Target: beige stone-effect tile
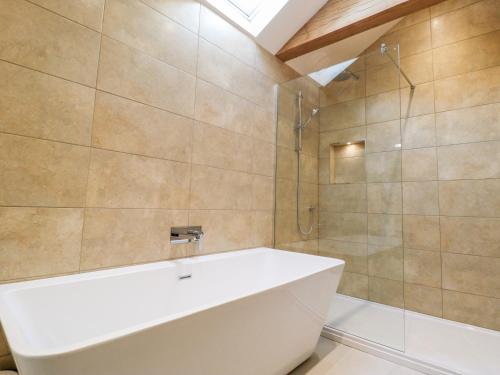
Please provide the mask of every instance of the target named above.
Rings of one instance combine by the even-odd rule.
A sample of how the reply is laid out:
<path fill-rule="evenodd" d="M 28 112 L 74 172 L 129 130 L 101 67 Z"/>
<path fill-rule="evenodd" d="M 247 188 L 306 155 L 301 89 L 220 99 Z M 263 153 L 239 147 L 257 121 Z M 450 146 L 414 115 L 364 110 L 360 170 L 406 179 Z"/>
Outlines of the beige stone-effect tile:
<path fill-rule="evenodd" d="M 318 229 L 317 225 L 313 225 L 313 228 L 310 234 L 304 235 L 298 230 L 296 211 L 295 209 L 293 210 L 277 210 L 275 214 L 275 229 L 276 243 L 280 244 L 298 242 L 316 239 L 318 238 Z M 312 224 L 317 224 L 318 222 L 317 214 L 311 215 L 308 210 L 304 209 L 299 211 L 300 215 L 301 225 L 308 228 Z"/>
<path fill-rule="evenodd" d="M 404 17 L 395 27 L 390 30 L 392 31 L 396 31 L 406 27 L 410 26 L 426 21 L 430 19 L 430 8 L 426 8 L 419 11 L 414 12 L 409 15 Z"/>
<path fill-rule="evenodd" d="M 77 24 L 51 12 L 26 1 L 12 0 L 4 0 L 0 9 L 0 17 L 2 21 L 2 28 L 0 34 L 0 59 L 6 60 L 21 65 L 84 84 L 90 86 L 95 86 L 96 80 L 100 39 L 99 33 Z"/>
<path fill-rule="evenodd" d="M 500 298 L 500 278 L 497 277 L 500 273 L 500 258 L 496 258 L 448 253 L 442 253 L 443 271 L 443 288 L 445 289 L 480 295 L 497 298 Z"/>
<path fill-rule="evenodd" d="M 392 280 L 376 277 L 369 277 L 369 300 L 371 301 L 380 303 L 395 307 L 402 308 L 404 307 L 404 289 L 402 281 Z"/>
<path fill-rule="evenodd" d="M 0 328 L 0 356 L 4 356 L 10 353 L 7 342 L 5 336 L 5 335 L 1 327 Z"/>
<path fill-rule="evenodd" d="M 198 38 L 196 34 L 179 25 L 138 0 L 107 0 L 105 10 L 103 29 L 103 34 L 120 41 L 147 54 L 192 74 L 196 73 Z"/>
<path fill-rule="evenodd" d="M 172 160 L 186 162 L 191 161 L 191 150 L 193 121 L 189 119 L 152 107 L 102 92 L 98 92 L 96 98 L 94 121 L 92 131 L 92 145 L 95 147 Z"/>
<path fill-rule="evenodd" d="M 401 123 L 402 129 L 402 149 L 409 149 L 427 147 L 432 147 L 436 145 L 436 118 L 434 114 L 425 115 L 403 119 Z"/>
<path fill-rule="evenodd" d="M 321 116 L 320 123 L 321 121 L 320 130 L 321 132 L 355 127 L 360 126 L 365 124 L 365 98 L 334 104 L 330 106 L 322 108 L 320 115 Z"/>
<path fill-rule="evenodd" d="M 403 214 L 429 215 L 439 215 L 438 181 L 429 181 L 427 182 L 403 182 Z"/>
<path fill-rule="evenodd" d="M 99 69 L 98 89 L 102 90 L 186 116 L 192 116 L 194 111 L 195 85 L 195 77 L 112 39 L 103 36 Z"/>
<path fill-rule="evenodd" d="M 427 250 L 436 251 L 440 251 L 440 217 L 435 216 L 403 215 L 403 228 L 404 246 L 407 248 Z"/>
<path fill-rule="evenodd" d="M 273 210 L 274 206 L 274 179 L 271 177 L 254 175 L 252 178 L 252 209 L 257 210 Z"/>
<path fill-rule="evenodd" d="M 433 18 L 460 8 L 466 7 L 466 6 L 480 1 L 482 0 L 448 0 L 439 3 L 430 7 L 431 12 L 431 16 Z"/>
<path fill-rule="evenodd" d="M 323 185 L 319 186 L 319 192 L 320 210 L 323 210 L 335 212 L 366 212 L 367 207 L 366 204 L 366 184 L 334 184 L 332 185 Z"/>
<path fill-rule="evenodd" d="M 204 124 L 197 121 L 194 128 L 193 141 L 193 149 L 192 162 L 196 164 L 228 169 L 250 172 L 252 171 L 253 148 L 251 143 L 246 136 L 229 131 L 222 128 Z"/>
<path fill-rule="evenodd" d="M 363 98 L 365 95 L 365 71 L 361 71 L 356 73 L 355 74 L 360 78 L 356 79 L 350 79 L 343 81 L 333 81 L 325 87 L 320 90 L 320 106 L 323 107 L 342 102 Z"/>
<path fill-rule="evenodd" d="M 201 166 L 193 165 L 191 173 L 191 181 L 190 204 L 190 209 L 206 209 L 249 210 L 252 208 L 252 175 L 245 173 Z"/>
<path fill-rule="evenodd" d="M 319 236 L 320 239 L 330 239 L 339 241 L 363 243 L 367 243 L 367 215 L 362 213 L 334 213 L 326 211 L 320 211 L 319 216 L 320 229 Z"/>
<path fill-rule="evenodd" d="M 332 257 L 341 259 L 346 262 L 345 269 L 346 272 L 352 272 L 362 274 L 367 274 L 368 270 L 367 253 L 367 245 L 365 244 L 339 241 L 324 239 L 320 239 L 319 244 L 318 255 Z"/>
<path fill-rule="evenodd" d="M 390 152 L 385 152 L 370 154 L 366 155 L 366 174 L 368 182 L 401 182 L 401 151 L 392 151 Z"/>
<path fill-rule="evenodd" d="M 141 1 L 162 14 L 165 15 L 176 22 L 197 33 L 199 29 L 200 2 L 196 0 L 141 0 Z"/>
<path fill-rule="evenodd" d="M 401 59 L 400 63 L 401 65 L 401 70 L 404 71 L 407 76 L 411 78 L 412 84 L 417 85 L 429 82 L 433 80 L 433 51 L 430 50 L 419 54 L 409 56 Z M 401 87 L 406 87 L 410 85 L 406 80 L 402 74 L 400 78 L 400 83 Z"/>
<path fill-rule="evenodd" d="M 400 117 L 400 94 L 399 90 L 394 90 L 388 92 L 371 96 L 366 98 L 366 121 L 368 124 L 375 123 L 379 123 L 401 118 Z"/>
<path fill-rule="evenodd" d="M 67 273 L 78 272 L 83 220 L 83 209 L 74 208 L 34 208 L 12 207 L 0 207 L 0 220 L 2 224 L 0 228 L 0 263 L 4 266 L 0 267 L 0 280 L 4 281 L 9 280 Z"/>
<path fill-rule="evenodd" d="M 368 299 L 368 276 L 366 275 L 344 271 L 338 288 L 338 292 L 342 294 L 359 298 L 364 299 Z"/>
<path fill-rule="evenodd" d="M 436 125 L 438 144 L 443 145 L 463 143 L 487 141 L 500 139 L 500 104 L 490 104 L 488 105 L 480 106 L 444 112 L 436 114 Z"/>
<path fill-rule="evenodd" d="M 436 111 L 439 112 L 493 103 L 500 101 L 500 66 L 482 70 L 435 81 L 435 99 Z"/>
<path fill-rule="evenodd" d="M 286 82 L 296 78 L 300 75 L 288 65 L 284 63 L 274 55 L 269 52 L 264 48 L 256 44 L 256 55 L 255 68 L 259 71 L 265 75 L 269 77 L 278 83 Z"/>
<path fill-rule="evenodd" d="M 368 212 L 371 213 L 400 214 L 402 213 L 402 188 L 401 183 L 369 183 L 367 190 Z"/>
<path fill-rule="evenodd" d="M 416 85 L 414 91 L 409 88 L 401 89 L 401 117 L 404 118 L 418 116 L 433 113 L 435 109 L 434 105 L 435 99 L 434 86 L 434 82 L 424 83 L 425 84 Z"/>
<path fill-rule="evenodd" d="M 56 0 L 32 0 L 30 1 L 61 15 L 97 31 L 101 31 L 104 6 L 105 0 L 92 0 L 78 1 Z"/>
<path fill-rule="evenodd" d="M 479 179 L 500 178 L 500 141 L 493 141 L 491 142 L 472 143 L 459 145 L 443 146 L 438 148 L 439 170 L 439 180 L 445 180 L 468 179 Z"/>
<path fill-rule="evenodd" d="M 480 296 L 452 291 L 443 290 L 443 316 L 444 318 L 491 329 L 500 330 L 500 317 L 498 313 L 500 309 L 500 299 Z"/>
<path fill-rule="evenodd" d="M 398 247 L 379 245 L 368 245 L 368 273 L 370 277 L 379 277 L 387 279 L 400 281 L 403 280 L 403 248 Z"/>
<path fill-rule="evenodd" d="M 253 140 L 253 146 L 252 169 L 252 173 L 261 175 L 270 176 L 274 176 L 275 172 L 276 146 L 273 144 L 257 140 Z M 316 164 L 315 171 L 318 169 Z"/>
<path fill-rule="evenodd" d="M 335 160 L 335 166 L 333 180 L 336 184 L 349 183 L 364 183 L 367 179 L 366 174 L 365 157 L 352 157 L 350 158 L 343 158 Z M 326 183 L 333 182 L 331 181 L 327 181 Z"/>
<path fill-rule="evenodd" d="M 72 145 L 5 134 L 0 134 L 0 205 L 17 206 L 81 207 L 85 206 L 85 193 L 90 149 L 86 147 Z"/>
<path fill-rule="evenodd" d="M 405 283 L 404 286 L 405 309 L 442 318 L 443 313 L 442 292 L 441 288 L 434 288 L 415 284 Z"/>
<path fill-rule="evenodd" d="M 380 245 L 379 248 L 389 248 L 393 247 L 396 248 L 402 246 L 402 215 L 392 214 L 368 214 L 368 243 L 372 245 Z"/>
<path fill-rule="evenodd" d="M 0 62 L 0 74 L 3 78 L 0 82 L 0 130 L 5 132 L 84 145 L 90 145 L 90 132 L 94 107 L 95 90 L 61 79 L 4 62 Z"/>
<path fill-rule="evenodd" d="M 387 122 L 375 124 L 367 126 L 366 147 L 366 152 L 368 153 L 399 150 L 401 146 L 401 136 L 400 119 Z"/>
<path fill-rule="evenodd" d="M 252 211 L 252 243 L 248 247 L 273 247 L 274 231 L 274 212 L 271 210 L 260 210 L 256 211 Z"/>
<path fill-rule="evenodd" d="M 277 209 L 282 210 L 295 210 L 297 201 L 296 190 L 297 189 L 296 182 L 291 180 L 278 178 L 276 181 L 277 185 L 276 201 Z M 318 207 L 318 185 L 309 183 L 301 182 L 300 187 L 300 201 L 302 207 Z M 326 210 L 328 202 L 322 202 L 325 206 Z M 270 177 L 259 176 L 255 177 L 269 178 Z"/>
<path fill-rule="evenodd" d="M 190 169 L 187 164 L 97 149 L 92 149 L 87 196 L 87 207 L 114 208 L 159 208 L 182 209 L 188 208 L 189 194 Z"/>
<path fill-rule="evenodd" d="M 448 217 L 444 216 L 440 218 L 441 228 L 441 247 L 442 251 L 500 258 L 500 219 L 496 219 L 464 217 Z"/>
<path fill-rule="evenodd" d="M 86 209 L 81 258 L 81 269 L 86 270 L 157 261 L 169 258 L 170 246 L 170 233 L 169 228 L 173 226 L 185 226 L 188 222 L 188 211 L 177 211 L 142 209 Z"/>
<path fill-rule="evenodd" d="M 402 155 L 402 175 L 403 181 L 424 181 L 437 180 L 438 170 L 436 148 L 419 148 L 421 149 L 403 150 Z"/>
<path fill-rule="evenodd" d="M 393 64 L 389 62 L 390 63 L 375 66 L 367 68 L 366 73 L 366 96 L 369 96 L 389 91 L 394 90 L 400 87 L 400 77 L 399 71 Z"/>
<path fill-rule="evenodd" d="M 485 0 L 432 19 L 431 23 L 432 35 L 432 41 L 433 47 L 437 47 L 493 31 L 500 29 L 500 4 L 495 0 Z"/>
<path fill-rule="evenodd" d="M 470 72 L 495 66 L 500 64 L 500 46 L 498 42 L 500 38 L 500 30 L 477 37 L 465 40 L 433 50 L 434 75 L 436 79 L 445 78 L 451 76 Z"/>
<path fill-rule="evenodd" d="M 440 252 L 409 249 L 405 249 L 404 254 L 404 278 L 405 282 L 436 288 L 441 288 L 441 256 Z"/>
<path fill-rule="evenodd" d="M 439 182 L 439 194 L 440 214 L 450 216 L 499 217 L 500 207 L 500 196 L 498 192 L 500 188 L 500 179 L 491 179 L 489 180 L 471 180 L 443 181 Z"/>

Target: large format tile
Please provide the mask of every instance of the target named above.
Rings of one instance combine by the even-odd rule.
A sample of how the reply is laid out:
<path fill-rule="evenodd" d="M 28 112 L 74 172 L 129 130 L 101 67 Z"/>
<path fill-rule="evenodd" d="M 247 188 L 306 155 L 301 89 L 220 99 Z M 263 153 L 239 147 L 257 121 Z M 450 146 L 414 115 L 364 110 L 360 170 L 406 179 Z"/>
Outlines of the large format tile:
<path fill-rule="evenodd" d="M 186 162 L 191 160 L 191 150 L 193 121 L 183 117 L 152 107 L 102 92 L 98 92 L 96 98 L 94 122 L 92 130 L 92 146 L 101 148 L 148 156 Z"/>
<path fill-rule="evenodd" d="M 475 255 L 488 256 L 500 258 L 500 219 L 486 218 L 460 217 L 448 217 L 444 216 L 440 218 L 441 232 L 441 247 L 442 251 Z"/>
<path fill-rule="evenodd" d="M 405 72 L 408 77 L 411 77 L 411 80 L 414 85 L 418 85 L 424 83 L 429 82 L 433 80 L 433 50 L 428 50 L 428 51 L 414 55 L 409 56 L 401 59 L 401 70 Z M 409 86 L 409 84 L 402 75 L 400 78 L 400 83 L 401 87 L 405 87 Z"/>
<path fill-rule="evenodd" d="M 6 60 L 21 65 L 91 86 L 95 86 L 96 80 L 100 39 L 99 33 L 77 24 L 42 8 L 22 0 L 4 0 L 0 9 L 0 19 L 2 19 L 2 26 L 0 30 L 0 59 Z"/>
<path fill-rule="evenodd" d="M 169 161 L 96 149 L 93 149 L 90 166 L 87 199 L 87 206 L 91 207 L 112 208 L 162 208 L 181 209 L 188 208 L 190 172 L 188 164 Z"/>
<path fill-rule="evenodd" d="M 365 244 L 324 239 L 320 239 L 319 244 L 318 255 L 323 256 L 327 256 L 341 259 L 345 261 L 345 271 L 363 274 L 367 274 L 368 269 L 367 254 L 367 245 Z"/>
<path fill-rule="evenodd" d="M 365 71 L 360 71 L 355 74 L 360 78 L 356 79 L 350 79 L 343 81 L 334 81 L 320 90 L 320 106 L 325 107 L 336 103 L 348 101 L 365 97 Z"/>
<path fill-rule="evenodd" d="M 360 126 L 365 124 L 365 98 L 344 102 L 338 103 L 321 109 L 321 123 L 320 128 L 321 132 L 355 127 Z"/>
<path fill-rule="evenodd" d="M 442 304 L 442 292 L 441 288 L 434 288 L 415 284 L 405 283 L 404 288 L 405 309 L 439 317 L 442 317 L 443 311 Z"/>
<path fill-rule="evenodd" d="M 368 182 L 401 182 L 401 151 L 392 151 L 390 152 L 373 153 L 366 156 L 366 174 Z"/>
<path fill-rule="evenodd" d="M 368 299 L 368 275 L 366 274 L 353 273 L 344 271 L 338 288 L 338 292 L 342 294 L 359 298 L 364 299 Z"/>
<path fill-rule="evenodd" d="M 102 20 L 105 0 L 80 0 L 76 1 L 58 0 L 32 0 L 30 1 L 41 6 L 95 30 L 100 32 L 102 25 Z"/>
<path fill-rule="evenodd" d="M 319 215 L 320 219 L 320 239 L 329 239 L 341 241 L 362 243 L 366 243 L 367 239 L 367 215 L 362 213 L 334 213 L 325 211 L 321 211 Z"/>
<path fill-rule="evenodd" d="M 274 180 L 272 177 L 253 175 L 252 178 L 252 209 L 257 210 L 274 210 Z M 317 185 L 309 185 L 314 187 L 317 193 Z"/>
<path fill-rule="evenodd" d="M 371 96 L 366 98 L 366 121 L 368 124 L 375 123 L 379 123 L 401 118 L 400 117 L 400 94 L 398 89 L 391 91 Z"/>
<path fill-rule="evenodd" d="M 404 289 L 402 281 L 388 279 L 376 277 L 369 277 L 369 300 L 371 301 L 380 303 L 395 307 L 402 308 L 404 307 Z"/>
<path fill-rule="evenodd" d="M 375 245 L 368 244 L 368 273 L 370 277 L 379 277 L 387 279 L 400 281 L 403 280 L 403 249 L 397 246 Z"/>
<path fill-rule="evenodd" d="M 380 213 L 395 214 L 402 213 L 402 188 L 401 183 L 369 183 L 367 190 L 368 212 L 371 213 Z"/>
<path fill-rule="evenodd" d="M 403 181 L 425 181 L 436 180 L 438 175 L 438 170 L 436 148 L 419 148 L 421 149 L 403 150 L 402 155 L 402 175 Z"/>
<path fill-rule="evenodd" d="M 105 91 L 183 115 L 190 116 L 194 113 L 195 83 L 195 77 L 112 39 L 104 37 L 102 43 L 99 71 L 98 88 Z"/>
<path fill-rule="evenodd" d="M 429 215 L 439 215 L 438 185 L 437 181 L 430 181 L 426 182 L 403 182 L 403 210 L 404 214 Z"/>
<path fill-rule="evenodd" d="M 201 166 L 193 164 L 191 174 L 191 181 L 190 204 L 190 209 L 219 209 L 250 210 L 252 206 L 252 175 L 245 173 Z"/>
<path fill-rule="evenodd" d="M 401 117 L 405 118 L 435 113 L 435 102 L 434 83 L 430 82 L 414 86 L 416 87 L 412 90 L 408 87 L 400 90 L 401 100 Z"/>
<path fill-rule="evenodd" d="M 0 211 L 0 220 L 2 224 L 0 228 L 0 261 L 2 265 L 0 272 L 1 281 L 66 273 L 78 271 L 83 219 L 83 209 L 2 207 Z"/>
<path fill-rule="evenodd" d="M 169 258 L 170 246 L 170 237 L 169 228 L 175 226 L 185 226 L 188 222 L 188 211 L 177 211 L 142 209 L 87 209 L 85 215 L 85 225 L 83 237 L 81 260 L 81 269 L 85 270 L 156 261 Z"/>
<path fill-rule="evenodd" d="M 0 74 L 3 78 L 0 82 L 0 130 L 10 133 L 85 145 L 90 145 L 90 132 L 94 107 L 95 90 L 61 79 L 4 62 L 0 62 Z"/>
<path fill-rule="evenodd" d="M 368 243 L 374 245 L 380 245 L 386 248 L 395 247 L 402 247 L 402 215 L 392 214 L 368 214 Z"/>
<path fill-rule="evenodd" d="M 167 63 L 195 75 L 196 69 L 198 39 L 196 34 L 177 24 L 138 0 L 108 0 L 106 3 L 103 28 L 103 34 L 111 37 L 140 50 Z"/>
<path fill-rule="evenodd" d="M 500 279 L 498 276 L 500 273 L 500 258 L 495 258 L 458 254 L 442 253 L 443 271 L 443 288 L 445 289 L 481 295 L 491 297 L 500 298 Z"/>
<path fill-rule="evenodd" d="M 336 212 L 366 212 L 366 184 L 334 184 L 332 185 L 321 185 L 319 188 L 319 192 L 320 210 L 324 210 Z"/>
<path fill-rule="evenodd" d="M 387 122 L 374 124 L 367 126 L 366 133 L 367 131 L 366 140 L 366 152 L 368 153 L 399 150 L 401 146 L 401 138 L 400 119 Z"/>
<path fill-rule="evenodd" d="M 402 137 L 402 149 L 409 149 L 425 147 L 432 147 L 436 145 L 436 135 L 435 114 L 429 114 L 420 116 L 403 119 L 401 124 L 402 130 L 401 139 Z"/>
<path fill-rule="evenodd" d="M 15 206 L 81 207 L 85 206 L 85 194 L 90 151 L 88 147 L 78 146 L 5 134 L 0 134 L 0 205 Z"/>
<path fill-rule="evenodd" d="M 440 250 L 440 241 L 441 237 L 440 224 L 440 217 L 435 216 L 403 215 L 403 228 L 404 246 L 407 248 L 427 250 L 438 251 Z"/>
<path fill-rule="evenodd" d="M 141 0 L 141 1 L 164 15 L 165 15 L 176 22 L 197 33 L 199 29 L 200 7 L 199 1 L 193 0 Z"/>
<path fill-rule="evenodd" d="M 432 287 L 437 288 L 441 288 L 441 256 L 440 252 L 409 249 L 405 249 L 404 254 L 404 278 L 405 282 Z"/>

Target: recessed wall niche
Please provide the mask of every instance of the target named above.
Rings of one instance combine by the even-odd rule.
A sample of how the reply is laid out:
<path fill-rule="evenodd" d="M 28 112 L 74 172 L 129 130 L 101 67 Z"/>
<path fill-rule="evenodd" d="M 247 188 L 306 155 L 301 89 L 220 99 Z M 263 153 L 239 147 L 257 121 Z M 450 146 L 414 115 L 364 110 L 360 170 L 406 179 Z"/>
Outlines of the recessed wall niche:
<path fill-rule="evenodd" d="M 330 147 L 329 166 L 330 184 L 345 183 L 353 183 L 366 182 L 365 161 L 365 140 L 352 142 L 331 144 Z"/>

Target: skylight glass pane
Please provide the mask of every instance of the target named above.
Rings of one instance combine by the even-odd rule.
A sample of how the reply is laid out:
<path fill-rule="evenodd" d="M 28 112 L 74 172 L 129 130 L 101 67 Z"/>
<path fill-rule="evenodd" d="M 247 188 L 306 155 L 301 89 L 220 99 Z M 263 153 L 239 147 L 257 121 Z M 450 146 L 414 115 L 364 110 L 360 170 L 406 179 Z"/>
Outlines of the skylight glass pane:
<path fill-rule="evenodd" d="M 245 16 L 249 18 L 256 13 L 256 12 L 260 6 L 264 1 L 265 0 L 228 0 L 228 1 L 240 10 Z"/>

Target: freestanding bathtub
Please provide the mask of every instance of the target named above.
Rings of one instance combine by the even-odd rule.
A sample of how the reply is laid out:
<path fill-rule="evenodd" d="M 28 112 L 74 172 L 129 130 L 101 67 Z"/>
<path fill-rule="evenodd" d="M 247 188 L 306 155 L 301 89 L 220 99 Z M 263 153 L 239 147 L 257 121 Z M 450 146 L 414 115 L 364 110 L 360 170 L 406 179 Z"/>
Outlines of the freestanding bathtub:
<path fill-rule="evenodd" d="M 329 305 L 334 295 L 345 263 L 340 260 L 262 248 L 258 248 L 175 261 L 171 261 L 5 285 L 0 286 L 0 318 L 16 363 L 21 375 L 263 375 L 286 374 L 311 355 L 326 319 Z"/>

